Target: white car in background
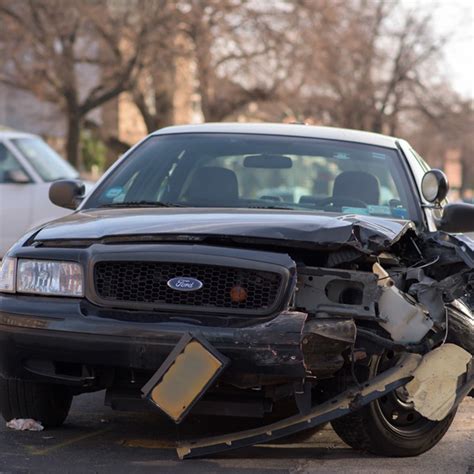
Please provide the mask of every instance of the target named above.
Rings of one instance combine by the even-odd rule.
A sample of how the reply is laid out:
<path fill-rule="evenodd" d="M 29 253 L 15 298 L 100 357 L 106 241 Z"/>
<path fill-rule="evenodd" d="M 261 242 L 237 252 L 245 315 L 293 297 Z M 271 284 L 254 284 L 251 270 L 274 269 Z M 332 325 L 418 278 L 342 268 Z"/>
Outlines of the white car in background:
<path fill-rule="evenodd" d="M 13 131 L 0 131 L 0 259 L 14 242 L 29 229 L 40 224 L 65 215 L 72 212 L 52 204 L 49 199 L 49 189 L 51 182 L 61 179 L 73 179 L 79 177 L 79 173 L 67 162 L 63 159 L 37 135 Z"/>

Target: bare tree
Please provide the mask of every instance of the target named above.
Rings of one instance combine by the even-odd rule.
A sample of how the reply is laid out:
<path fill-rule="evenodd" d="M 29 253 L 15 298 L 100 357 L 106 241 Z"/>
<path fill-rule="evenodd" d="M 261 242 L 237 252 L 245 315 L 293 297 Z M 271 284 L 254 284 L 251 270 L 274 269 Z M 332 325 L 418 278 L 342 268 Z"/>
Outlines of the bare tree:
<path fill-rule="evenodd" d="M 160 8 L 160 24 L 150 33 L 150 41 L 143 57 L 143 67 L 141 73 L 131 85 L 130 92 L 132 98 L 142 117 L 148 132 L 173 124 L 175 120 L 175 109 L 174 98 L 176 90 L 177 65 L 182 60 L 191 60 L 188 47 L 181 32 L 183 17 L 182 12 L 179 7 L 183 5 L 173 0 L 162 0 Z"/>
<path fill-rule="evenodd" d="M 394 134 L 424 121 L 439 128 L 444 116 L 451 116 L 454 131 L 462 121 L 461 116 L 447 104 L 439 102 L 451 89 L 446 85 L 434 87 L 439 57 L 446 40 L 432 32 L 432 15 L 385 0 L 279 0 L 260 2 L 252 0 L 120 0 L 71 2 L 64 0 L 0 0 L 0 52 L 7 60 L 0 65 L 0 81 L 31 92 L 42 99 L 57 104 L 64 113 L 68 125 L 67 153 L 70 160 L 77 165 L 79 132 L 89 113 L 124 91 L 129 91 L 144 120 L 149 132 L 175 121 L 176 66 L 183 59 L 194 66 L 193 76 L 205 121 L 219 121 L 234 118 L 253 109 L 252 116 L 267 120 L 308 120 L 319 123 Z"/>
<path fill-rule="evenodd" d="M 183 31 L 191 42 L 196 68 L 198 87 L 203 115 L 206 121 L 222 121 L 252 102 L 270 100 L 276 97 L 278 88 L 283 78 L 277 74 L 278 62 L 284 53 L 285 29 L 282 20 L 287 12 L 279 10 L 278 3 L 270 2 L 266 3 L 250 2 L 246 0 L 188 0 L 183 9 Z"/>
<path fill-rule="evenodd" d="M 435 62 L 447 39 L 432 34 L 432 13 L 424 14 L 414 9 L 402 9 L 394 3 L 381 0 L 354 0 L 346 2 L 315 0 L 303 1 L 300 11 L 300 40 L 296 47 L 298 58 L 298 72 L 302 79 L 297 89 L 285 95 L 298 98 L 296 106 L 302 116 L 313 117 L 318 121 L 350 128 L 364 129 L 379 132 L 396 133 L 400 117 L 403 112 L 417 107 L 420 90 L 432 79 Z M 317 2 L 320 8 L 314 8 Z"/>
<path fill-rule="evenodd" d="M 145 59 L 145 66 L 141 74 L 132 85 L 131 92 L 134 103 L 140 112 L 146 127 L 149 133 L 165 126 L 172 125 L 175 121 L 175 94 L 178 87 L 177 81 L 179 64 L 191 61 L 188 46 L 183 42 L 183 38 L 179 32 L 179 13 L 175 12 L 176 14 L 170 17 L 167 27 L 155 32 L 152 45 L 149 49 Z M 188 78 L 189 82 L 193 83 L 193 78 Z"/>
<path fill-rule="evenodd" d="M 80 128 L 87 114 L 130 87 L 143 66 L 143 56 L 149 43 L 151 32 L 158 27 L 162 1 L 97 2 L 90 0 L 79 2 L 70 2 L 62 0 L 19 0 L 15 2 L 0 0 L 1 25 L 4 32 L 2 36 L 4 53 L 8 60 L 3 63 L 0 72 L 0 81 L 32 93 L 42 99 L 58 105 L 65 115 L 67 126 L 67 157 L 75 166 L 80 164 L 79 150 Z"/>
<path fill-rule="evenodd" d="M 143 71 L 140 78 L 135 81 L 132 87 L 132 98 L 142 117 L 148 132 L 150 133 L 165 126 L 174 124 L 174 98 L 175 76 L 176 65 L 174 59 L 166 55 L 156 57 Z"/>
<path fill-rule="evenodd" d="M 268 58 L 272 53 L 277 60 L 282 56 L 283 48 L 275 56 L 277 42 L 282 41 L 281 36 L 276 34 L 275 13 L 265 3 L 261 9 L 256 3 L 245 0 L 183 0 L 177 3 L 170 0 L 171 4 L 177 6 L 166 28 L 154 33 L 154 42 L 147 55 L 146 65 L 140 78 L 133 84 L 133 100 L 140 111 L 149 132 L 172 123 L 175 117 L 173 98 L 175 92 L 177 63 L 182 60 L 192 65 L 195 77 L 196 91 L 200 98 L 202 114 L 206 121 L 220 121 L 228 118 L 252 102 L 274 99 L 279 79 L 268 66 Z"/>
<path fill-rule="evenodd" d="M 454 153 L 462 168 L 461 185 L 459 191 L 461 195 L 468 189 L 474 189 L 474 136 L 472 132 L 474 128 L 474 110 L 472 101 L 461 98 L 446 86 L 425 90 L 425 96 L 420 100 L 419 109 L 409 116 L 409 127 L 405 127 L 408 138 L 413 145 L 432 166 L 443 168 L 448 155 Z"/>

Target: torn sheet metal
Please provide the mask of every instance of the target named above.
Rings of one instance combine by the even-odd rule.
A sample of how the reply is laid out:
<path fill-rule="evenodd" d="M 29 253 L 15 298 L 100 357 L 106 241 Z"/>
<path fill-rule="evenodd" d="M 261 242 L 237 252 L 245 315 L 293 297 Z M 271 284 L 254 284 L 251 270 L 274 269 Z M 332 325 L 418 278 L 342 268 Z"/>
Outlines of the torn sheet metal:
<path fill-rule="evenodd" d="M 367 272 L 305 266 L 299 266 L 297 270 L 298 278 L 295 305 L 309 313 L 317 314 L 317 313 L 358 318 L 359 319 L 376 319 L 376 303 L 380 291 L 377 285 L 377 275 Z"/>
<path fill-rule="evenodd" d="M 462 348 L 453 344 L 446 344 L 426 354 L 420 364 L 415 371 L 413 380 L 406 385 L 406 390 L 409 396 L 408 401 L 413 402 L 415 410 L 426 418 L 435 421 L 443 420 L 452 410 L 455 405 L 459 386 L 469 374 L 469 364 L 472 364 L 472 356 Z M 466 383 L 471 384 L 468 391 L 474 387 L 474 379 L 472 373 Z"/>
<path fill-rule="evenodd" d="M 309 373 L 319 378 L 323 378 L 331 376 L 343 367 L 344 363 L 343 353 L 351 348 L 355 341 L 357 329 L 353 319 L 335 318 L 316 318 L 308 321 L 304 328 L 302 343 L 305 366 Z"/>
<path fill-rule="evenodd" d="M 474 355 L 474 314 L 465 303 L 459 300 L 455 300 L 447 306 L 449 317 L 448 341 L 457 345 L 468 351 L 472 355 Z"/>
<path fill-rule="evenodd" d="M 353 388 L 346 391 L 322 404 L 315 406 L 305 415 L 296 415 L 269 425 L 236 433 L 198 440 L 182 444 L 176 449 L 180 459 L 184 459 L 203 456 L 224 451 L 267 442 L 322 424 L 349 413 L 361 407 L 406 384 L 411 378 L 414 372 L 421 362 L 422 356 L 415 354 L 404 354 L 396 366 L 384 372 L 365 384 L 360 388 Z"/>
<path fill-rule="evenodd" d="M 444 248 L 452 254 L 450 258 L 453 259 L 457 258 L 465 263 L 469 268 L 474 269 L 474 240 L 465 235 L 459 234 L 455 235 L 440 231 L 437 232 L 424 234 L 424 239 L 427 243 L 436 246 L 434 247 Z"/>
<path fill-rule="evenodd" d="M 379 285 L 382 291 L 378 301 L 380 324 L 391 336 L 394 342 L 403 344 L 416 343 L 420 341 L 433 328 L 433 321 L 420 305 L 412 298 L 408 295 L 403 293 L 395 286 L 394 282 L 380 264 L 376 263 L 373 266 L 373 271 L 379 278 Z"/>

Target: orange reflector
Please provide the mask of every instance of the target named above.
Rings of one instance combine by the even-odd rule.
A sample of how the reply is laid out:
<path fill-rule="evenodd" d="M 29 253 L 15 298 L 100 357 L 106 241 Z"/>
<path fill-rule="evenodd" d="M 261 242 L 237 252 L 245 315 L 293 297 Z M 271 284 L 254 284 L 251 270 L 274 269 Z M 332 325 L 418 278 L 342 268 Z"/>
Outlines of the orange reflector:
<path fill-rule="evenodd" d="M 241 303 L 246 301 L 247 299 L 247 292 L 245 288 L 238 286 L 234 286 L 231 290 L 230 294 L 232 302 L 237 303 Z"/>
<path fill-rule="evenodd" d="M 192 336 L 186 335 L 181 340 L 164 363 L 142 390 L 145 396 L 178 424 L 209 387 L 227 363 L 227 359 L 220 354 L 203 341 L 198 340 Z"/>

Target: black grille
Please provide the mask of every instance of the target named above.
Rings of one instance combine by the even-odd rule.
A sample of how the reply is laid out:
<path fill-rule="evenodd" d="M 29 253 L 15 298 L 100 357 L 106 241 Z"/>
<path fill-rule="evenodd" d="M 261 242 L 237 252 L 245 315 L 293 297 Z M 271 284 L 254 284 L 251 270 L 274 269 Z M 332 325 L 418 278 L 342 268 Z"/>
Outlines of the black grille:
<path fill-rule="evenodd" d="M 162 306 L 183 306 L 205 309 L 231 309 L 245 311 L 267 312 L 274 307 L 282 285 L 282 276 L 278 273 L 212 265 L 159 262 L 107 262 L 97 262 L 94 269 L 95 286 L 97 295 L 103 300 L 114 302 L 127 303 L 131 306 L 143 304 L 152 305 L 158 309 Z M 197 291 L 181 292 L 168 287 L 167 282 L 176 277 L 188 277 L 197 279 L 203 283 L 203 287 Z M 236 293 L 246 295 L 245 300 L 238 302 L 232 301 L 231 292 L 235 300 Z"/>

